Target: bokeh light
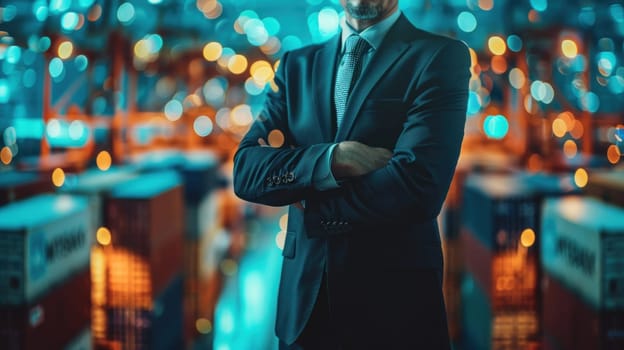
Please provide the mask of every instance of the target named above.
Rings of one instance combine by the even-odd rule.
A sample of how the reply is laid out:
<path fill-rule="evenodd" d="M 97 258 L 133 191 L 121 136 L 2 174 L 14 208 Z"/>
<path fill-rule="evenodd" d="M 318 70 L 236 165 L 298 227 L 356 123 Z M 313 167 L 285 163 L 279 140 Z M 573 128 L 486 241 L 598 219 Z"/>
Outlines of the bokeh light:
<path fill-rule="evenodd" d="M 579 188 L 583 188 L 586 187 L 589 181 L 589 177 L 588 173 L 585 169 L 581 168 L 580 168 L 578 169 L 577 169 L 574 175 L 574 179 L 575 183 Z"/>
<path fill-rule="evenodd" d="M 105 171 L 109 170 L 112 164 L 112 158 L 109 152 L 107 151 L 103 151 L 99 152 L 96 158 L 96 164 L 99 170 L 104 171 Z"/>
<path fill-rule="evenodd" d="M 52 182 L 54 186 L 58 187 L 62 187 L 65 182 L 66 176 L 65 177 L 65 172 L 61 169 L 60 168 L 56 168 L 52 173 Z"/>

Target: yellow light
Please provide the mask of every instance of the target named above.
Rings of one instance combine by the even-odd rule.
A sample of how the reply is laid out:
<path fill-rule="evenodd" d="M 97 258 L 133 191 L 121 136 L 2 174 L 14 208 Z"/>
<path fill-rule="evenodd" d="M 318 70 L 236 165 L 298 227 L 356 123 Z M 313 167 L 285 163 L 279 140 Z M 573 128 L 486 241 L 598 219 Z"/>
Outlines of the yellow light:
<path fill-rule="evenodd" d="M 228 62 L 228 69 L 234 74 L 241 74 L 247 69 L 248 63 L 247 59 L 244 55 L 236 54 L 231 57 Z"/>
<path fill-rule="evenodd" d="M 137 58 L 145 60 L 146 59 L 150 56 L 150 43 L 146 40 L 142 39 L 138 41 L 137 42 L 134 47 L 134 54 Z"/>
<path fill-rule="evenodd" d="M 72 43 L 69 41 L 64 41 L 59 45 L 58 50 L 58 54 L 59 58 L 64 59 L 71 57 L 74 48 Z"/>
<path fill-rule="evenodd" d="M 206 60 L 211 62 L 216 61 L 221 57 L 223 49 L 220 43 L 216 42 L 211 42 L 207 44 L 206 44 L 203 49 L 203 56 Z"/>
<path fill-rule="evenodd" d="M 210 320 L 204 318 L 200 318 L 196 320 L 196 328 L 199 333 L 204 334 L 208 334 L 212 332 L 212 324 Z"/>
<path fill-rule="evenodd" d="M 507 48 L 505 40 L 502 37 L 498 36 L 493 36 L 489 38 L 488 42 L 488 46 L 491 52 L 495 55 L 502 55 L 506 53 Z"/>
<path fill-rule="evenodd" d="M 578 54 L 578 48 L 576 43 L 572 40 L 567 39 L 562 41 L 561 46 L 562 52 L 565 57 L 570 58 L 575 58 Z"/>
<path fill-rule="evenodd" d="M 575 124 L 575 120 L 576 120 L 574 116 L 571 112 L 567 111 L 563 112 L 558 115 L 558 119 L 560 119 L 564 121 L 566 125 L 567 131 L 569 131 L 573 129 Z"/>
<path fill-rule="evenodd" d="M 563 150 L 566 157 L 569 158 L 573 158 L 577 155 L 578 151 L 578 147 L 576 143 L 572 140 L 567 140 L 564 144 Z"/>
<path fill-rule="evenodd" d="M 276 73 L 278 69 L 281 62 L 281 59 L 278 59 L 274 64 L 274 70 Z"/>
<path fill-rule="evenodd" d="M 283 250 L 285 242 L 285 239 L 287 234 L 285 230 L 282 230 L 276 235 L 275 242 L 277 246 L 280 250 Z"/>
<path fill-rule="evenodd" d="M 57 168 L 53 171 L 52 176 L 52 181 L 55 187 L 60 187 L 64 184 L 65 180 L 65 174 L 63 170 L 59 168 Z"/>
<path fill-rule="evenodd" d="M 253 63 L 250 68 L 250 73 L 254 80 L 258 85 L 264 85 L 271 81 L 274 77 L 274 72 L 272 67 L 269 62 L 262 60 Z"/>
<path fill-rule="evenodd" d="M 621 158 L 621 155 L 619 149 L 616 145 L 610 145 L 607 151 L 607 157 L 610 163 L 616 165 L 614 164 L 618 164 Z"/>
<path fill-rule="evenodd" d="M 111 242 L 111 238 L 112 238 L 110 230 L 104 227 L 100 227 L 97 231 L 96 234 L 96 238 L 98 243 L 104 246 L 108 246 Z"/>
<path fill-rule="evenodd" d="M 105 171 L 109 169 L 110 168 L 112 163 L 112 159 L 110 153 L 107 151 L 102 151 L 97 155 L 96 162 L 97 166 L 101 171 Z"/>
<path fill-rule="evenodd" d="M 583 188 L 588 184 L 589 178 L 588 174 L 586 170 L 582 168 L 579 168 L 575 173 L 574 177 L 575 183 L 579 188 Z"/>
<path fill-rule="evenodd" d="M 274 148 L 279 148 L 283 146 L 285 139 L 284 135 L 280 130 L 276 129 L 274 129 L 269 133 L 268 138 L 269 145 Z"/>
<path fill-rule="evenodd" d="M 3 164 L 7 165 L 11 163 L 13 156 L 12 151 L 6 146 L 2 148 L 0 152 L 0 160 Z"/>
<path fill-rule="evenodd" d="M 561 118 L 556 118 L 553 123 L 552 126 L 552 130 L 554 135 L 560 138 L 564 137 L 567 131 L 567 126 L 564 120 L 560 119 Z"/>
<path fill-rule="evenodd" d="M 279 226 L 281 230 L 286 231 L 287 229 L 288 218 L 288 214 L 285 214 L 281 216 L 279 222 Z"/>
<path fill-rule="evenodd" d="M 528 228 L 522 232 L 520 240 L 522 245 L 526 248 L 533 246 L 535 242 L 536 236 L 535 232 L 532 229 Z"/>

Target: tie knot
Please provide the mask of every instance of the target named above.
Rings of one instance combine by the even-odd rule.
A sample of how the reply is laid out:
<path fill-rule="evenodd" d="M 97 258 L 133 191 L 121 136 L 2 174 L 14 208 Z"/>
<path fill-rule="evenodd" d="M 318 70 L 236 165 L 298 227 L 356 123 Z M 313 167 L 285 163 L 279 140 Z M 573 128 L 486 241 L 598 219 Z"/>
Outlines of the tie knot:
<path fill-rule="evenodd" d="M 368 47 L 368 42 L 360 36 L 355 34 L 350 36 L 346 39 L 345 46 L 345 53 L 354 54 L 358 56 L 362 54 Z"/>

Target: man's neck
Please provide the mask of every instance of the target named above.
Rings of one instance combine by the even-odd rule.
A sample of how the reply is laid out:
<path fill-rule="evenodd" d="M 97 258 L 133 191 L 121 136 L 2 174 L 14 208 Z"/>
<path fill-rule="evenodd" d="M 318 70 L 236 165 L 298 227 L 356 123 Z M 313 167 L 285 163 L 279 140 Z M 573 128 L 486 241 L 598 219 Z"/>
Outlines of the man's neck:
<path fill-rule="evenodd" d="M 345 19 L 348 25 L 352 27 L 356 31 L 359 33 L 372 26 L 380 22 L 385 19 L 391 15 L 396 11 L 398 11 L 398 3 L 393 7 L 391 8 L 378 18 L 371 20 L 362 20 L 356 19 L 352 17 L 345 11 Z"/>

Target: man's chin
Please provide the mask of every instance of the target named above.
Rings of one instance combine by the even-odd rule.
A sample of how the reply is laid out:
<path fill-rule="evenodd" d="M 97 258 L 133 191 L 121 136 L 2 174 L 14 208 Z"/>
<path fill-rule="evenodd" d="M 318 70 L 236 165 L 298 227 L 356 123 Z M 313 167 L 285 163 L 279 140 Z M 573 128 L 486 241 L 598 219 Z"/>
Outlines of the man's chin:
<path fill-rule="evenodd" d="M 378 19 L 381 17 L 382 13 L 381 9 L 375 6 L 365 6 L 367 5 L 354 6 L 347 3 L 347 10 L 349 14 L 353 19 L 370 21 Z"/>

